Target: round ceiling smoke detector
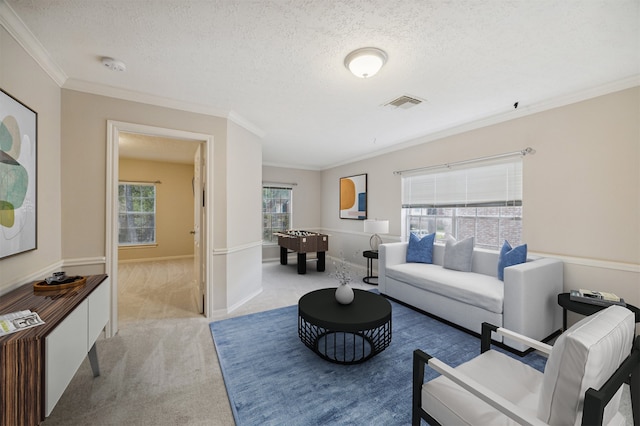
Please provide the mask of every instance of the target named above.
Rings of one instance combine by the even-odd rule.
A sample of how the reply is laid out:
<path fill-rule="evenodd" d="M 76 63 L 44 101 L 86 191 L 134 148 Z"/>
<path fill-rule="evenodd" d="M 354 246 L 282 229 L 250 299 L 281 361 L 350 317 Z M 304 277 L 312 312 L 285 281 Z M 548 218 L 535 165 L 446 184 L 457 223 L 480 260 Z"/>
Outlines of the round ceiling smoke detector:
<path fill-rule="evenodd" d="M 123 62 L 110 57 L 103 57 L 102 60 L 103 65 L 113 71 L 119 71 L 121 72 L 126 71 L 126 66 Z"/>

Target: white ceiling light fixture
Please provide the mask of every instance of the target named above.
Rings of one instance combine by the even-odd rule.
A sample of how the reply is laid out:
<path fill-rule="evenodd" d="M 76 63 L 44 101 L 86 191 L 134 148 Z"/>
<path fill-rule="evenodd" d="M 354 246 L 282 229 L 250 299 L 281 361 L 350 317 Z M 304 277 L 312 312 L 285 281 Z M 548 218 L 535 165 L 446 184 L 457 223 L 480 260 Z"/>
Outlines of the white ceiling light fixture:
<path fill-rule="evenodd" d="M 113 71 L 117 71 L 122 72 L 126 71 L 126 66 L 123 62 L 110 57 L 103 57 L 102 60 L 102 64 L 106 67 Z"/>
<path fill-rule="evenodd" d="M 360 78 L 368 78 L 373 76 L 378 73 L 378 72 L 387 61 L 387 55 L 383 50 L 372 47 L 366 47 L 355 50 L 347 55 L 344 62 L 346 67 L 356 76 Z"/>

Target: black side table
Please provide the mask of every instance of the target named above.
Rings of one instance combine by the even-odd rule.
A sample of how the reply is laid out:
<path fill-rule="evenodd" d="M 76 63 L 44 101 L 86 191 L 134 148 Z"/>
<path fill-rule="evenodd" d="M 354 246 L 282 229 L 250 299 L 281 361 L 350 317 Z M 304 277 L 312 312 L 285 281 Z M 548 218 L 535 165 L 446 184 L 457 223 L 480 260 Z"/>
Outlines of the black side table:
<path fill-rule="evenodd" d="M 367 259 L 367 276 L 363 278 L 363 282 L 373 285 L 378 285 L 378 282 L 371 282 L 371 279 L 377 279 L 378 277 L 373 275 L 373 259 L 378 259 L 378 251 L 367 250 L 363 252 L 363 256 Z"/>
<path fill-rule="evenodd" d="M 604 306 L 574 301 L 570 299 L 570 293 L 562 293 L 558 295 L 558 303 L 563 309 L 563 330 L 567 330 L 567 310 L 583 315 L 588 316 L 606 308 L 608 306 Z M 626 304 L 626 308 L 632 311 L 635 315 L 635 321 L 636 323 L 640 322 L 640 309 L 630 304 Z"/>

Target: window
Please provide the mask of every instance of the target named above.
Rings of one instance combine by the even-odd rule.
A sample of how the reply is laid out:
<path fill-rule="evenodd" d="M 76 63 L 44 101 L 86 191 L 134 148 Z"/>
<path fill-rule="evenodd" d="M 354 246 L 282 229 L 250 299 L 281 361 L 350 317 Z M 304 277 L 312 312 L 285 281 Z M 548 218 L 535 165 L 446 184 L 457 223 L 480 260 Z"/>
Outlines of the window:
<path fill-rule="evenodd" d="M 156 188 L 154 184 L 129 183 L 119 183 L 119 245 L 123 246 L 144 245 L 156 244 L 155 213 L 156 215 Z"/>
<path fill-rule="evenodd" d="M 291 188 L 271 186 L 263 186 L 263 244 L 277 243 L 277 237 L 273 237 L 273 233 L 286 230 L 291 229 L 291 210 L 292 190 Z"/>
<path fill-rule="evenodd" d="M 452 170 L 416 172 L 402 176 L 402 215 L 404 236 L 414 233 L 419 234 L 436 233 L 436 240 L 442 240 L 447 233 L 459 240 L 473 236 L 477 247 L 499 249 L 505 239 L 513 245 L 521 244 L 522 220 L 522 161 L 519 159 L 485 164 Z"/>

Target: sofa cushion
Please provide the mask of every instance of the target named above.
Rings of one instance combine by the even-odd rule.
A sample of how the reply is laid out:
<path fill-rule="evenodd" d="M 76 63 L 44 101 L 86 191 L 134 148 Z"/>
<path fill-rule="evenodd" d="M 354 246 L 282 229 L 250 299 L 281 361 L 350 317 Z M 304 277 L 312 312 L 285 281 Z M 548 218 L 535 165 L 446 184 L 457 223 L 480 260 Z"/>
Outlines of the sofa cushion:
<path fill-rule="evenodd" d="M 519 360 L 494 350 L 490 350 L 456 367 L 456 371 L 481 384 L 491 391 L 516 405 L 530 416 L 535 417 L 538 399 L 538 394 L 541 389 L 543 374 Z M 509 419 L 499 411 L 444 376 L 440 376 L 424 384 L 422 388 L 422 407 L 442 425 L 516 425 L 517 423 Z"/>
<path fill-rule="evenodd" d="M 453 239 L 447 239 L 445 246 L 445 250 L 443 264 L 443 268 L 466 272 L 470 272 L 472 269 L 472 262 L 474 242 L 474 237 L 471 237 L 458 242 Z"/>
<path fill-rule="evenodd" d="M 407 248 L 406 262 L 411 263 L 425 263 L 429 264 L 433 263 L 433 249 L 435 238 L 435 233 L 429 234 L 421 237 L 413 233 L 411 233 Z"/>
<path fill-rule="evenodd" d="M 576 424 L 584 403 L 584 394 L 588 388 L 599 389 L 630 353 L 635 329 L 635 316 L 631 311 L 623 307 L 614 305 L 583 319 L 575 324 L 560 336 L 554 345 L 546 365 L 538 408 L 538 418 L 549 424 Z M 620 389 L 605 408 L 603 424 L 608 424 L 618 409 L 622 389 Z"/>
<path fill-rule="evenodd" d="M 504 280 L 504 268 L 518 264 L 525 263 L 527 259 L 527 245 L 525 244 L 518 246 L 514 248 L 505 240 L 499 254 L 497 275 L 499 280 Z"/>
<path fill-rule="evenodd" d="M 504 294 L 503 289 L 504 283 L 495 277 L 469 272 L 463 272 L 447 269 L 434 264 L 405 263 L 386 267 L 386 273 L 387 277 L 443 296 L 499 314 L 503 313 L 503 304 Z"/>

